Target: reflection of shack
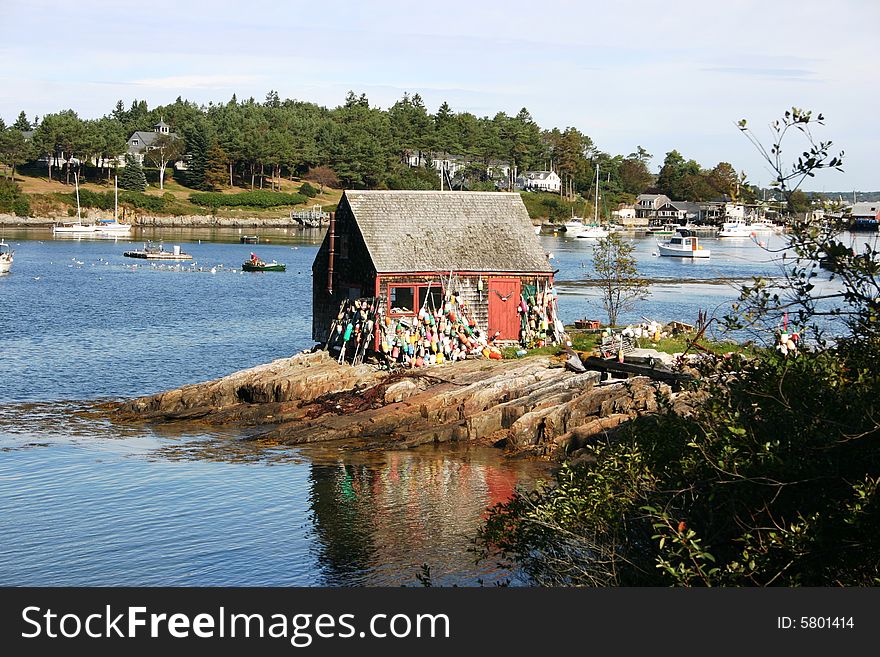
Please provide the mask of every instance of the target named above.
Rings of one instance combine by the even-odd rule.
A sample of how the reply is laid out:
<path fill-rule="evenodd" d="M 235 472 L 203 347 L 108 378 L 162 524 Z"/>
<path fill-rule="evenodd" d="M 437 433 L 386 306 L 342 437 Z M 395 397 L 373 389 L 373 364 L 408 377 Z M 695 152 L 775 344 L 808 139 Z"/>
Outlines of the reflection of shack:
<path fill-rule="evenodd" d="M 553 273 L 518 193 L 407 191 L 345 191 L 313 265 L 313 338 L 319 342 L 327 342 L 342 301 L 349 299 L 376 298 L 386 322 L 418 324 L 420 311 L 436 309 L 436 317 L 451 293 L 467 311 L 473 332 L 496 337 L 499 342 L 515 342 L 521 340 L 521 318 L 529 316 L 533 299 L 555 300 L 551 285 Z M 370 334 L 371 349 L 379 349 L 380 331 Z"/>
<path fill-rule="evenodd" d="M 291 211 L 290 216 L 291 222 L 296 223 L 305 228 L 315 228 L 329 223 L 331 213 L 323 211 L 321 204 L 315 204 L 312 208 L 300 210 Z"/>

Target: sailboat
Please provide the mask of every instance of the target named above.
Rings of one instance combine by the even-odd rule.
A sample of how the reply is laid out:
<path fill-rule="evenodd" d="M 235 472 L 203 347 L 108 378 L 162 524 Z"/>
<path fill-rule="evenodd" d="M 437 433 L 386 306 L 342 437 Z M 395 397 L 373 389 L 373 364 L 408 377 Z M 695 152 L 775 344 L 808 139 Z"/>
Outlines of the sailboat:
<path fill-rule="evenodd" d="M 576 234 L 576 238 L 597 240 L 608 237 L 609 232 L 599 224 L 598 212 L 599 198 L 599 167 L 597 162 L 596 173 L 596 190 L 594 204 L 594 223 L 591 225 L 586 225 Z"/>
<path fill-rule="evenodd" d="M 53 225 L 53 234 L 70 235 L 82 236 L 95 233 L 95 224 L 82 224 L 78 184 L 78 174 L 74 172 L 75 187 L 76 191 L 77 213 L 77 218 L 75 222 L 65 222 Z"/>
<path fill-rule="evenodd" d="M 123 236 L 131 234 L 131 225 L 120 223 L 118 219 L 118 178 L 114 175 L 114 216 L 112 220 L 99 220 L 97 226 L 97 232 L 104 236 Z"/>
<path fill-rule="evenodd" d="M 77 218 L 75 222 L 65 222 L 53 225 L 53 234 L 71 236 L 119 237 L 129 235 L 131 231 L 131 225 L 118 222 L 118 179 L 114 179 L 115 194 L 114 215 L 113 220 L 101 220 L 95 224 L 82 224 L 78 184 L 78 175 L 74 173 L 77 207 Z"/>

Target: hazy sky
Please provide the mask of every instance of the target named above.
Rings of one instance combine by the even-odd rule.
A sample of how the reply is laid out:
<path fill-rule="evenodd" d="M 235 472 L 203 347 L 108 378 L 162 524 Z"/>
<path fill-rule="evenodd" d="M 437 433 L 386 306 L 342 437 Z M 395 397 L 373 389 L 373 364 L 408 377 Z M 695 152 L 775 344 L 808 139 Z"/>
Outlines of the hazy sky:
<path fill-rule="evenodd" d="M 878 110 L 880 106 L 880 59 L 877 36 L 880 19 L 879 0 L 745 0 L 566 2 L 557 0 L 486 2 L 346 2 L 176 1 L 129 2 L 0 0 L 0 114 L 9 124 L 23 108 L 30 117 L 71 107 L 86 119 L 110 113 L 117 100 L 146 99 L 151 108 L 181 97 L 203 103 L 253 96 L 261 101 L 271 88 L 283 96 L 336 107 L 349 89 L 366 93 L 373 105 L 387 108 L 406 91 L 420 93 L 432 113 L 445 99 L 455 111 L 469 111 L 481 116 L 527 108 L 542 128 L 574 126 L 589 135 L 601 150 L 627 155 L 640 144 L 653 154 L 652 169 L 659 169 L 666 152 L 674 148 L 708 168 L 722 159 L 747 172 L 752 183 L 766 184 L 771 176 L 734 124 L 744 117 L 765 137 L 768 123 L 792 106 L 814 109 L 825 114 L 828 126 L 818 134 L 845 151 L 845 173 L 824 173 L 804 187 L 819 190 L 880 189 Z"/>

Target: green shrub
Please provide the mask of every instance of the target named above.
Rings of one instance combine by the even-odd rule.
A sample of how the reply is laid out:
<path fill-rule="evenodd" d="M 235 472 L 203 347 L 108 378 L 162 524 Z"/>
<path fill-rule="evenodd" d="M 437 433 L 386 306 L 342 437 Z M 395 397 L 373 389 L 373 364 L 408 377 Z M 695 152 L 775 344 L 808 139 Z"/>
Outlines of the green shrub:
<path fill-rule="evenodd" d="M 15 215 L 21 217 L 26 217 L 30 215 L 30 201 L 26 194 L 22 194 L 13 201 L 12 210 Z"/>
<path fill-rule="evenodd" d="M 313 198 L 318 195 L 319 191 L 308 182 L 304 182 L 299 189 L 299 193 L 309 198 Z"/>
<path fill-rule="evenodd" d="M 234 194 L 226 194 L 211 192 L 193 193 L 188 198 L 193 204 L 214 209 L 221 207 L 237 207 L 268 208 L 301 204 L 306 202 L 307 198 L 302 195 L 268 191 L 251 191 Z"/>
<path fill-rule="evenodd" d="M 18 216 L 28 216 L 30 213 L 30 199 L 21 189 L 19 185 L 10 180 L 0 179 L 0 212 L 11 212 Z"/>

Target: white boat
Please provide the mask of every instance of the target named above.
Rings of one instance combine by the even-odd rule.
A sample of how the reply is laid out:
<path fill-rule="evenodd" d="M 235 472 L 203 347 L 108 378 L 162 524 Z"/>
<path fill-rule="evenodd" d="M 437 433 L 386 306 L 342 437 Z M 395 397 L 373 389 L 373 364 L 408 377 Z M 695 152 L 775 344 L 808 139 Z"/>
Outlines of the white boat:
<path fill-rule="evenodd" d="M 661 226 L 657 226 L 650 229 L 649 230 L 651 234 L 657 236 L 671 236 L 676 234 L 684 227 L 679 224 L 668 223 Z"/>
<path fill-rule="evenodd" d="M 53 225 L 53 234 L 76 236 L 92 236 L 105 237 L 130 235 L 132 225 L 120 223 L 118 219 L 118 186 L 115 180 L 115 193 L 114 218 L 100 221 L 94 224 L 83 224 L 81 218 L 81 210 L 79 201 L 78 182 L 78 176 L 74 174 L 76 188 L 77 210 L 77 220 L 73 222 L 65 222 Z"/>
<path fill-rule="evenodd" d="M 778 226 L 768 219 L 764 218 L 753 219 L 749 226 L 752 232 L 781 232 L 783 227 Z"/>
<path fill-rule="evenodd" d="M 122 236 L 131 234 L 131 225 L 120 223 L 118 219 L 118 178 L 114 176 L 114 216 L 112 220 L 99 220 L 97 226 L 97 232 L 103 235 Z"/>
<path fill-rule="evenodd" d="M 0 241 L 0 275 L 9 272 L 13 263 L 13 252 L 8 244 L 1 240 Z"/>
<path fill-rule="evenodd" d="M 576 234 L 582 230 L 586 226 L 580 218 L 572 217 L 572 219 L 566 222 L 565 222 L 564 226 L 567 234 L 572 235 Z"/>
<path fill-rule="evenodd" d="M 599 202 L 599 168 L 597 164 L 596 173 L 596 182 L 594 204 L 594 217 L 592 225 L 588 225 L 581 223 L 581 229 L 575 233 L 575 237 L 582 239 L 598 240 L 603 239 L 608 237 L 609 231 L 599 224 L 598 210 Z"/>
<path fill-rule="evenodd" d="M 734 221 L 732 222 L 725 222 L 718 234 L 718 238 L 751 238 L 754 232 L 751 227 L 751 226 L 741 221 Z"/>
<path fill-rule="evenodd" d="M 703 248 L 699 243 L 699 238 L 695 237 L 680 236 L 674 236 L 665 242 L 658 241 L 658 248 L 660 256 L 667 256 L 689 258 L 710 258 L 710 250 Z"/>
<path fill-rule="evenodd" d="M 596 240 L 608 237 L 609 231 L 602 227 L 597 225 L 591 225 L 587 226 L 584 226 L 580 231 L 575 234 L 575 237 L 583 239 L 594 239 Z"/>

